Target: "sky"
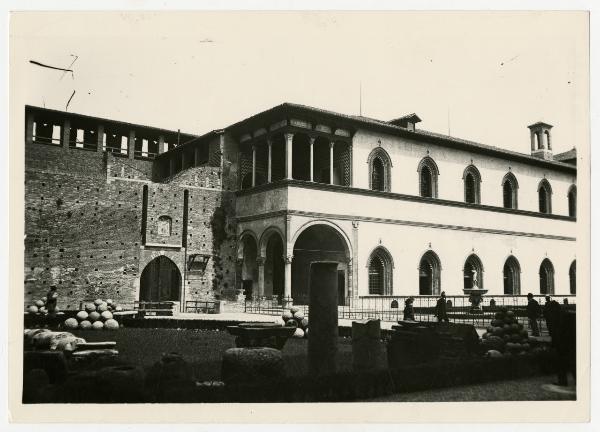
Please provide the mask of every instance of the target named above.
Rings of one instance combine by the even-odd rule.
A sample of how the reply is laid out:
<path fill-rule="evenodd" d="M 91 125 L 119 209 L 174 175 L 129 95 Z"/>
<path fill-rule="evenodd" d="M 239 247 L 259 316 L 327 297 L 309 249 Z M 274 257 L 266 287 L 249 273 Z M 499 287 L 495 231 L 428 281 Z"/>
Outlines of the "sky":
<path fill-rule="evenodd" d="M 64 12 L 36 13 L 31 12 L 12 15 L 10 35 L 11 100 L 20 107 L 27 104 L 62 110 L 75 89 L 67 111 L 198 134 L 219 129 L 283 102 L 293 102 L 349 114 L 360 114 L 386 121 L 415 111 L 423 121 L 417 127 L 525 153 L 531 151 L 527 126 L 540 120 L 554 125 L 552 137 L 555 154 L 588 141 L 588 15 L 580 12 L 358 12 L 332 13 L 290 12 L 156 12 L 152 13 Z M 76 57 L 73 75 L 33 65 L 29 60 L 67 68 Z"/>

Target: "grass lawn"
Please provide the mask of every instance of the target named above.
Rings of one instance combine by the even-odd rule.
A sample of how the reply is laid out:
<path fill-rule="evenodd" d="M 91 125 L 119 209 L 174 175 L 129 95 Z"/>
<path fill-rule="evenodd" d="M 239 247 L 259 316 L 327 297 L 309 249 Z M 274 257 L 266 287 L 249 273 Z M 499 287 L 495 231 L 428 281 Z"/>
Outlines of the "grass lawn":
<path fill-rule="evenodd" d="M 162 353 L 176 352 L 182 355 L 192 366 L 198 380 L 219 380 L 220 376 L 222 355 L 227 349 L 235 346 L 235 338 L 225 331 L 216 331 L 185 329 L 160 329 L 122 328 L 116 331 L 75 330 L 71 332 L 89 342 L 110 341 L 116 341 L 120 359 L 147 369 L 161 358 Z M 283 350 L 284 361 L 287 375 L 303 375 L 307 373 L 307 339 L 289 339 Z M 352 368 L 352 343 L 350 338 L 340 337 L 338 345 L 338 371 L 348 370 Z"/>

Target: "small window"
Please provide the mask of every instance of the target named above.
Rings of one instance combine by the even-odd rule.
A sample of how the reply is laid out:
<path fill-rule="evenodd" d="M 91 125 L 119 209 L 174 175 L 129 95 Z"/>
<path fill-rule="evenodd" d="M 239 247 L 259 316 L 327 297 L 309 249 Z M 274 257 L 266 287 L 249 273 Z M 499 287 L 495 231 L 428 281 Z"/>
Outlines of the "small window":
<path fill-rule="evenodd" d="M 437 198 L 438 194 L 438 180 L 439 171 L 434 161 L 429 156 L 420 161 L 418 169 L 419 177 L 419 188 L 420 196 L 428 198 Z"/>
<path fill-rule="evenodd" d="M 518 187 L 518 183 L 514 175 L 510 172 L 505 175 L 502 183 L 503 199 L 503 208 L 516 209 L 518 208 L 518 193 L 517 195 Z"/>
<path fill-rule="evenodd" d="M 392 166 L 390 157 L 384 149 L 379 146 L 370 153 L 368 158 L 369 172 L 369 187 L 371 190 L 384 191 L 391 191 L 391 168 Z"/>
<path fill-rule="evenodd" d="M 552 213 L 551 198 L 552 191 L 550 185 L 548 181 L 544 179 L 540 183 L 538 188 L 539 206 L 539 212 L 543 213 L 548 214 Z"/>
<path fill-rule="evenodd" d="M 170 236 L 171 234 L 172 225 L 172 221 L 170 217 L 166 216 L 160 216 L 158 219 L 158 235 L 163 236 Z"/>
<path fill-rule="evenodd" d="M 480 188 L 481 178 L 480 174 L 478 170 L 474 165 L 469 165 L 465 170 L 463 175 L 465 194 L 465 202 L 472 204 L 480 204 Z"/>

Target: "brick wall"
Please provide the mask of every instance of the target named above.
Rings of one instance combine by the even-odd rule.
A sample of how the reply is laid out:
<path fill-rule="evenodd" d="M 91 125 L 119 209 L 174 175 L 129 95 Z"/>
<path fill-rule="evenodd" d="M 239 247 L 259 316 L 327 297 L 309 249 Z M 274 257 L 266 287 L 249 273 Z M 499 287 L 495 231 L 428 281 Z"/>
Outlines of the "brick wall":
<path fill-rule="evenodd" d="M 81 300 L 92 298 L 112 298 L 118 302 L 130 304 L 139 298 L 140 276 L 146 264 L 161 254 L 171 259 L 180 271 L 184 291 L 181 298 L 187 300 L 211 300 L 235 286 L 235 243 L 234 194 L 221 189 L 221 174 L 218 166 L 191 168 L 170 179 L 167 183 L 155 183 L 151 181 L 156 175 L 153 161 L 135 160 L 82 150 L 33 143 L 26 145 L 25 190 L 25 305 L 44 296 L 52 284 L 58 287 L 60 309 L 77 309 Z M 203 276 L 197 272 L 189 273 L 186 264 L 189 254 L 212 254 Z M 159 216 L 169 216 L 172 222 L 170 236 L 158 235 L 158 220 Z M 184 220 L 184 195 L 187 189 L 187 224 Z M 144 210 L 144 186 L 148 193 L 147 205 Z"/>

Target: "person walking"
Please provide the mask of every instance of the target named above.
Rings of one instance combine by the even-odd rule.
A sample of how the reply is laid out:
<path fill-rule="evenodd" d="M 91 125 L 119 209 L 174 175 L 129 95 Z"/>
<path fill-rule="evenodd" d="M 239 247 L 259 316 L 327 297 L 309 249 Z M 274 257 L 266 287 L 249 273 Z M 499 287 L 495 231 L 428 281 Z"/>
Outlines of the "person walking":
<path fill-rule="evenodd" d="M 561 308 L 558 302 L 554 300 L 549 296 L 545 297 L 546 302 L 543 309 L 543 314 L 548 330 L 549 334 L 552 339 L 552 343 L 554 344 L 555 334 L 555 328 L 557 324 L 560 319 Z"/>
<path fill-rule="evenodd" d="M 405 300 L 404 316 L 403 319 L 405 321 L 415 321 L 415 318 L 413 305 L 414 299 L 413 297 L 410 297 Z"/>
<path fill-rule="evenodd" d="M 58 295 L 57 291 L 57 287 L 53 284 L 50 288 L 50 290 L 47 294 L 46 299 L 46 307 L 49 314 L 51 315 L 55 314 L 56 310 Z"/>
<path fill-rule="evenodd" d="M 527 294 L 528 303 L 526 309 L 530 327 L 532 331 L 532 336 L 540 336 L 539 326 L 537 321 L 541 313 L 541 307 L 537 301 L 533 297 L 532 292 Z"/>
<path fill-rule="evenodd" d="M 447 313 L 446 295 L 444 291 L 442 291 L 440 297 L 437 301 L 435 311 L 435 315 L 437 318 L 439 323 L 440 322 L 444 321 L 449 323 L 449 319 Z"/>

